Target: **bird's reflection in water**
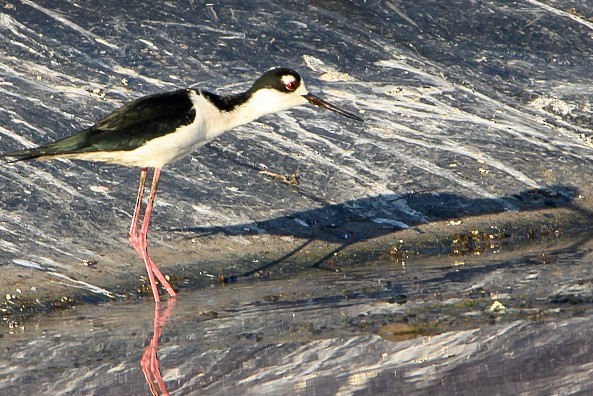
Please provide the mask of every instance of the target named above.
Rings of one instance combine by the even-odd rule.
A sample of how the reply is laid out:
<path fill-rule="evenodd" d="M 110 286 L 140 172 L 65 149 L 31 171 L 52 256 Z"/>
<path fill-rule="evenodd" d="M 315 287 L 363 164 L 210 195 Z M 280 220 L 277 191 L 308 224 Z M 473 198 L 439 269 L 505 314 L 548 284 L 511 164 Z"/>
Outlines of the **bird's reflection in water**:
<path fill-rule="evenodd" d="M 176 298 L 170 298 L 167 302 L 159 303 L 155 303 L 153 327 L 153 337 L 149 344 L 146 348 L 140 362 L 141 367 L 152 395 L 156 396 L 163 395 L 170 395 L 162 378 L 157 352 L 160 338 L 164 326 L 168 321 L 173 311 L 176 302 Z"/>

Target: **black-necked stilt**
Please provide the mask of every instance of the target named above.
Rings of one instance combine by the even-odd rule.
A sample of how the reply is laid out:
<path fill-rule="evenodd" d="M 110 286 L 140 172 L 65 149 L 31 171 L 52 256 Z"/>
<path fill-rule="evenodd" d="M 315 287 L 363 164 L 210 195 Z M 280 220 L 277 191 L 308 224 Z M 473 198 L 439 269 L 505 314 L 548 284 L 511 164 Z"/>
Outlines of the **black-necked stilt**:
<path fill-rule="evenodd" d="M 223 96 L 199 89 L 185 89 L 142 97 L 118 109 L 94 125 L 76 134 L 40 147 L 2 154 L 6 157 L 15 157 L 15 161 L 38 159 L 65 158 L 112 163 L 141 168 L 139 188 L 129 233 L 129 241 L 142 258 L 146 266 L 155 300 L 160 301 L 155 275 L 172 298 L 176 294 L 172 287 L 148 255 L 146 238 L 160 174 L 162 167 L 183 157 L 230 129 L 252 121 L 264 115 L 311 103 L 359 121 L 363 121 L 360 117 L 345 111 L 309 93 L 298 73 L 290 69 L 277 67 L 267 71 L 245 92 L 233 95 Z M 153 179 L 140 230 L 138 230 L 148 168 L 154 168 Z"/>

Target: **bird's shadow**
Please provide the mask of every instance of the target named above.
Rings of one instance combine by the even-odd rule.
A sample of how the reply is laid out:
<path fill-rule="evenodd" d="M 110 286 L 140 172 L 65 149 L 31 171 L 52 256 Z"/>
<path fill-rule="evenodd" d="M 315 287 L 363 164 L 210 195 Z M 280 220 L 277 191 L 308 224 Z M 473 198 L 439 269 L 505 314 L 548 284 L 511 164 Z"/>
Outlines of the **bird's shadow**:
<path fill-rule="evenodd" d="M 170 231 L 188 233 L 190 238 L 198 238 L 221 233 L 225 235 L 253 235 L 264 234 L 298 238 L 302 243 L 281 257 L 267 262 L 261 262 L 258 267 L 232 277 L 228 280 L 249 276 L 283 263 L 315 241 L 325 241 L 337 246 L 325 255 L 311 263 L 311 267 L 320 268 L 337 253 L 358 242 L 394 233 L 407 227 L 413 228 L 426 223 L 467 218 L 476 216 L 514 211 L 533 211 L 556 208 L 568 208 L 580 211 L 586 211 L 573 203 L 580 193 L 574 186 L 556 185 L 542 189 L 529 189 L 507 196 L 491 198 L 469 198 L 459 194 L 448 192 L 425 192 L 396 195 L 381 195 L 352 200 L 338 204 L 322 203 L 318 208 L 296 212 L 272 219 L 242 224 L 230 227 L 203 227 L 199 226 L 169 229 Z"/>

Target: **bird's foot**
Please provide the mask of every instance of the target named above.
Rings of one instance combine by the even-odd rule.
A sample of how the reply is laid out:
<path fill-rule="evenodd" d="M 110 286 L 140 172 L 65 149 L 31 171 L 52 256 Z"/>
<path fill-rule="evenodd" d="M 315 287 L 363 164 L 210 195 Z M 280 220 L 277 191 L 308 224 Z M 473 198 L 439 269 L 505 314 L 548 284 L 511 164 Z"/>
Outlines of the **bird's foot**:
<path fill-rule="evenodd" d="M 176 293 L 166 278 L 152 260 L 148 254 L 148 248 L 146 238 L 139 234 L 130 234 L 128 239 L 137 252 L 142 258 L 145 264 L 153 292 L 156 303 L 160 301 L 158 290 L 158 287 L 155 276 L 171 297 L 175 297 Z"/>

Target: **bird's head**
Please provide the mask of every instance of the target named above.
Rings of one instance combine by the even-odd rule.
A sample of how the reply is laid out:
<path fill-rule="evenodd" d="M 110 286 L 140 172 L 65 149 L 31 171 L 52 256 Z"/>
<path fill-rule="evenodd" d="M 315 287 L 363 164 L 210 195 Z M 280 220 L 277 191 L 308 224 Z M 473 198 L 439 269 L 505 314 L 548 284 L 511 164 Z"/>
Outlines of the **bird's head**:
<path fill-rule="evenodd" d="M 255 82 L 248 92 L 252 100 L 263 108 L 267 109 L 266 113 L 273 113 L 309 103 L 335 112 L 358 121 L 363 121 L 363 119 L 336 106 L 308 92 L 301 76 L 295 71 L 291 69 L 280 67 L 276 67 L 267 71 L 260 77 Z"/>

